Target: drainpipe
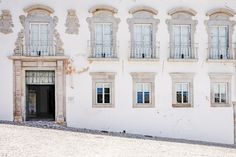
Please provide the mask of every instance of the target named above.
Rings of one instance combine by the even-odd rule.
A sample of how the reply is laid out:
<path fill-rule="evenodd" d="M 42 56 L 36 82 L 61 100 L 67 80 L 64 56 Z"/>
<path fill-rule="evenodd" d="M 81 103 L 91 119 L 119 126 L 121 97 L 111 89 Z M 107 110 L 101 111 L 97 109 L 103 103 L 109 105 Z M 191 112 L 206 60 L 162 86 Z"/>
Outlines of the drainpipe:
<path fill-rule="evenodd" d="M 233 102 L 233 114 L 234 118 L 233 116 L 234 130 L 234 144 L 236 144 L 236 102 Z"/>

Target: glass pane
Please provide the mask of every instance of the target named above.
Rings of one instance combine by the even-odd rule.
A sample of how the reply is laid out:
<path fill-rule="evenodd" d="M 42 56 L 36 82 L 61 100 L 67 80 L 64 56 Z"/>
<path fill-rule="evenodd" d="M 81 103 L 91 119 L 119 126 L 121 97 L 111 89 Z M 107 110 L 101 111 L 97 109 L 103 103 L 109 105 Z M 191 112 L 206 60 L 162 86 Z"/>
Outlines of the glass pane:
<path fill-rule="evenodd" d="M 143 83 L 143 91 L 146 92 L 150 92 L 151 86 L 151 84 L 149 83 Z"/>
<path fill-rule="evenodd" d="M 103 103 L 103 95 L 101 94 L 97 94 L 97 103 Z"/>
<path fill-rule="evenodd" d="M 183 91 L 183 103 L 188 103 L 188 91 Z"/>
<path fill-rule="evenodd" d="M 182 103 L 182 95 L 180 91 L 177 91 L 176 94 L 176 99 L 177 103 Z"/>
<path fill-rule="evenodd" d="M 107 94 L 111 93 L 110 92 L 110 88 L 104 88 L 104 92 Z"/>
<path fill-rule="evenodd" d="M 144 99 L 145 99 L 144 103 L 150 103 L 150 93 L 148 92 L 144 92 Z"/>
<path fill-rule="evenodd" d="M 103 92 L 103 88 L 97 88 L 97 94 L 102 94 Z"/>
<path fill-rule="evenodd" d="M 137 83 L 136 86 L 136 91 L 138 92 L 142 92 L 143 91 L 142 86 L 142 84 L 141 83 Z"/>
<path fill-rule="evenodd" d="M 143 103 L 143 92 L 137 92 L 137 103 Z"/>
<path fill-rule="evenodd" d="M 105 97 L 104 100 L 105 98 L 105 103 L 110 103 L 110 94 L 105 94 L 104 97 Z"/>

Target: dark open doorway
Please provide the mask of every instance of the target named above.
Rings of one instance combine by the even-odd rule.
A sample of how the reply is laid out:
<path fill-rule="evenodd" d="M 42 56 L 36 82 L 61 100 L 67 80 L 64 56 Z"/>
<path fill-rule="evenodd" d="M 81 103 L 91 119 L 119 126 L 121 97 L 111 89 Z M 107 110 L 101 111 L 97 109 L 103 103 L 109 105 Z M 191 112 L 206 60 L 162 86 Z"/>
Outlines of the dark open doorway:
<path fill-rule="evenodd" d="M 55 86 L 53 85 L 28 85 L 26 86 L 27 90 L 27 94 L 26 97 L 27 101 L 26 108 L 26 120 L 55 120 Z"/>

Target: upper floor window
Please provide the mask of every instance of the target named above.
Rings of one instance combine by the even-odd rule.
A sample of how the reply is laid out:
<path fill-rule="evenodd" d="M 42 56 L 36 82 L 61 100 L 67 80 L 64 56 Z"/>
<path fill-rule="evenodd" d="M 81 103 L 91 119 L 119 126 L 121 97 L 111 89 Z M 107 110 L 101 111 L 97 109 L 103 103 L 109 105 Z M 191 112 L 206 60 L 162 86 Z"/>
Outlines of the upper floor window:
<path fill-rule="evenodd" d="M 195 43 L 194 42 L 194 35 L 197 23 L 197 21 L 192 19 L 194 15 L 195 17 L 196 13 L 194 10 L 188 8 L 184 8 L 180 7 L 182 8 L 176 8 L 169 11 L 168 13 L 171 17 L 171 19 L 169 19 L 165 22 L 168 24 L 168 28 L 170 36 L 170 60 L 187 59 L 197 59 L 197 48 Z"/>
<path fill-rule="evenodd" d="M 114 15 L 118 11 L 114 8 L 109 6 L 97 6 L 90 9 L 89 12 L 93 14 L 93 16 L 86 19 L 89 24 L 90 34 L 90 39 L 88 47 L 89 47 L 89 58 L 95 59 L 114 58 L 118 58 L 117 53 L 117 48 L 118 46 L 116 38 L 116 34 L 118 29 L 118 25 L 120 21 L 120 19 L 119 18 L 115 18 Z"/>
<path fill-rule="evenodd" d="M 130 59 L 156 59 L 158 58 L 157 49 L 156 38 L 157 26 L 159 22 L 160 21 L 156 19 L 152 16 L 157 15 L 158 12 L 152 8 L 143 6 L 142 7 L 138 7 L 132 8 L 129 12 L 134 16 L 131 18 L 127 19 L 127 21 L 129 25 L 129 29 L 131 34 L 130 49 Z"/>
<path fill-rule="evenodd" d="M 50 35 L 49 30 L 50 32 L 49 23 L 36 23 L 32 22 L 31 24 L 30 22 L 29 37 L 29 43 L 28 50 L 31 56 L 36 56 L 47 55 L 51 52 L 53 47 L 52 46 L 50 40 Z"/>
<path fill-rule="evenodd" d="M 96 23 L 95 26 L 95 32 L 94 53 L 94 57 L 98 57 L 99 58 L 103 57 L 104 58 L 108 57 L 112 57 L 113 48 L 112 35 L 112 23 Z"/>
<path fill-rule="evenodd" d="M 62 47 L 63 45 L 62 40 L 61 42 L 60 36 L 55 27 L 57 25 L 58 19 L 56 16 L 52 17 L 51 15 L 52 15 L 54 11 L 50 8 L 46 6 L 40 5 L 34 5 L 29 7 L 24 9 L 24 10 L 27 14 L 27 16 L 21 15 L 20 17 L 20 21 L 24 29 L 18 34 L 18 37 L 16 42 L 15 55 L 36 56 L 44 56 L 63 55 L 64 51 Z"/>
<path fill-rule="evenodd" d="M 209 20 L 205 21 L 206 27 L 207 25 L 208 39 L 208 59 L 234 59 L 235 55 L 232 47 L 233 47 L 232 41 L 233 27 L 235 24 L 235 22 L 230 20 L 230 17 L 233 17 L 236 13 L 232 10 L 221 8 L 217 9 L 214 9 L 207 12 L 207 16 L 209 16 Z"/>

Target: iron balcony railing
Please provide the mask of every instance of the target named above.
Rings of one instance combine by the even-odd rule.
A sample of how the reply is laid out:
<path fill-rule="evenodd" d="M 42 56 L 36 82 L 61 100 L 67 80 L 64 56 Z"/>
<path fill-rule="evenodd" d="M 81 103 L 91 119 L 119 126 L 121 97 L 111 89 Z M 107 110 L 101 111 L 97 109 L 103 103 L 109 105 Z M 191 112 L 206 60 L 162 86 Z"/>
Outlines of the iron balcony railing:
<path fill-rule="evenodd" d="M 99 42 L 95 41 L 88 41 L 88 50 L 90 54 L 89 53 L 89 58 L 118 58 L 117 51 L 118 53 L 118 42 L 104 41 Z"/>
<path fill-rule="evenodd" d="M 222 45 L 220 45 L 216 43 L 209 43 L 208 46 L 209 44 L 208 51 L 208 58 L 211 59 L 235 59 L 235 52 L 236 52 L 235 50 L 236 46 L 235 48 L 235 43 L 226 44 Z"/>
<path fill-rule="evenodd" d="M 170 59 L 197 59 L 198 53 L 198 44 L 194 43 L 196 44 L 180 44 L 170 43 Z"/>
<path fill-rule="evenodd" d="M 132 41 L 134 42 L 130 42 L 130 59 L 158 59 L 159 57 L 159 43 L 146 42 L 140 41 Z"/>
<path fill-rule="evenodd" d="M 18 54 L 16 55 L 29 56 L 55 56 L 55 45 L 54 45 L 48 41 L 40 40 L 33 40 L 35 41 L 30 41 L 30 43 L 25 45 L 22 45 L 21 51 L 16 53 L 20 53 L 22 54 Z"/>

